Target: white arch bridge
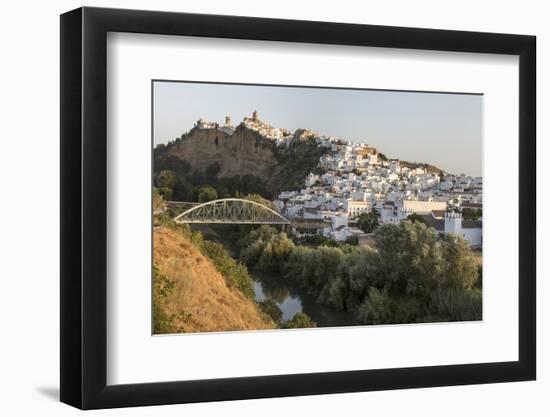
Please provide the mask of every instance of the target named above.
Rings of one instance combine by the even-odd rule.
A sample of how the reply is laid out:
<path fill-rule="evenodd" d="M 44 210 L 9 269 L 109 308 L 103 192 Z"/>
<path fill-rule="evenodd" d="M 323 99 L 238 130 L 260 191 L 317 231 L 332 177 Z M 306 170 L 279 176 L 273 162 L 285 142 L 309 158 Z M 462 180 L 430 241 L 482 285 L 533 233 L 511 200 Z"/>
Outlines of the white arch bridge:
<path fill-rule="evenodd" d="M 219 199 L 193 206 L 175 217 L 174 221 L 180 223 L 209 224 L 213 223 L 224 224 L 272 224 L 287 225 L 291 223 L 276 211 L 260 203 L 249 200 L 237 198 L 227 198 L 223 199 Z"/>

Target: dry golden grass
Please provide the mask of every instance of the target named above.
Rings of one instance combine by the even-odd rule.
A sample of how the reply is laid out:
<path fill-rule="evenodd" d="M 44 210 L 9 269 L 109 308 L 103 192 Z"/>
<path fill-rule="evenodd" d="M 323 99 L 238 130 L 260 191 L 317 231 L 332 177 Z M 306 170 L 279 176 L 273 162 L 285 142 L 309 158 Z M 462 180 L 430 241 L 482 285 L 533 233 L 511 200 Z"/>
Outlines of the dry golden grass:
<path fill-rule="evenodd" d="M 154 230 L 154 260 L 162 274 L 175 283 L 175 289 L 163 299 L 160 308 L 167 316 L 172 318 L 173 325 L 187 332 L 199 332 L 270 329 L 276 328 L 271 319 L 261 312 L 256 303 L 246 297 L 236 289 L 228 287 L 224 278 L 216 269 L 209 259 L 200 253 L 181 233 L 165 227 L 161 227 Z"/>

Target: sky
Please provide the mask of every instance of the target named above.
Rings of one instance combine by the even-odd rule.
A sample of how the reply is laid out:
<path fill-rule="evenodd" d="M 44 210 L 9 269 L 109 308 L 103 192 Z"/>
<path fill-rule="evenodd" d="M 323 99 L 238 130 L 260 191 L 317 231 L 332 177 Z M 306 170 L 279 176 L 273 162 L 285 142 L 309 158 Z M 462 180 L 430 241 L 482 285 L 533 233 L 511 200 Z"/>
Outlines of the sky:
<path fill-rule="evenodd" d="M 293 131 L 299 128 L 308 128 L 322 135 L 338 137 L 353 142 L 367 142 L 389 157 L 415 162 L 427 162 L 453 174 L 482 175 L 482 115 L 483 97 L 479 95 L 393 91 L 247 85 L 155 81 L 153 88 L 154 120 L 153 139 L 155 145 L 175 139 L 191 129 L 196 121 L 201 118 L 223 124 L 226 115 L 231 116 L 235 126 L 257 109 L 261 120 L 275 127 L 281 127 Z"/>

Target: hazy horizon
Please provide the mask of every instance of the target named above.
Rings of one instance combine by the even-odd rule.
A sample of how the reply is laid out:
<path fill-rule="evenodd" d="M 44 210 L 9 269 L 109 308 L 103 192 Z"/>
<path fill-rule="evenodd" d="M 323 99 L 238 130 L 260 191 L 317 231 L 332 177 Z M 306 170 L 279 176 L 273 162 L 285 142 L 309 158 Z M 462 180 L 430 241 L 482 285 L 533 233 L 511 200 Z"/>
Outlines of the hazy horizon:
<path fill-rule="evenodd" d="M 454 174 L 482 175 L 482 96 L 451 93 L 438 93 L 293 87 L 154 81 L 154 120 L 153 141 L 155 145 L 173 140 L 191 129 L 196 121 L 201 118 L 223 124 L 226 115 L 231 116 L 235 126 L 257 109 L 261 120 L 275 127 L 281 127 L 293 131 L 299 128 L 307 128 L 321 135 L 338 137 L 353 142 L 367 142 L 389 157 L 415 162 L 426 162 Z"/>

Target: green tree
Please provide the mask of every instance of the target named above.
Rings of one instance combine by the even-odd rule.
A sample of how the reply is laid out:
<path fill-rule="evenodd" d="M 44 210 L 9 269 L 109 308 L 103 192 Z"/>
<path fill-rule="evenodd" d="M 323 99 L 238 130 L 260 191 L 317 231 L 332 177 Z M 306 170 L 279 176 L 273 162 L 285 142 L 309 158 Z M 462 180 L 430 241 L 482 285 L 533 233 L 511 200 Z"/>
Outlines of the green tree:
<path fill-rule="evenodd" d="M 361 213 L 357 220 L 358 226 L 363 232 L 368 233 L 372 233 L 379 225 L 378 217 L 375 211 L 373 209 L 367 213 Z"/>
<path fill-rule="evenodd" d="M 173 171 L 168 170 L 164 170 L 159 173 L 157 180 L 157 184 L 158 190 L 162 197 L 166 200 L 171 200 L 173 197 L 173 193 L 177 182 L 177 178 Z"/>
<path fill-rule="evenodd" d="M 463 219 L 468 220 L 479 220 L 482 216 L 482 209 L 464 208 L 462 210 L 462 215 Z"/>
<path fill-rule="evenodd" d="M 209 201 L 216 200 L 218 197 L 217 191 L 212 187 L 210 186 L 207 186 L 199 188 L 198 192 L 198 196 L 197 198 L 200 203 L 208 202 Z"/>
<path fill-rule="evenodd" d="M 294 244 L 284 232 L 278 232 L 274 227 L 262 226 L 252 231 L 242 242 L 241 257 L 247 265 L 254 266 L 264 270 L 280 270 L 286 261 L 288 257 L 294 248 Z"/>
<path fill-rule="evenodd" d="M 436 236 L 431 228 L 422 223 L 405 220 L 398 225 L 388 224 L 381 226 L 376 230 L 374 238 L 380 255 L 381 269 L 392 292 L 397 292 L 401 294 L 414 294 L 422 296 L 429 295 L 430 291 L 440 283 L 442 263 L 441 258 L 441 251 Z"/>
<path fill-rule="evenodd" d="M 459 236 L 453 235 L 443 235 L 438 239 L 440 240 L 442 267 L 441 271 L 442 279 L 442 285 L 449 287 L 467 289 L 472 288 L 478 279 L 478 265 L 466 240 Z"/>
<path fill-rule="evenodd" d="M 366 298 L 369 287 L 384 288 L 386 284 L 386 280 L 381 272 L 380 265 L 380 257 L 377 251 L 367 246 L 363 246 L 345 254 L 336 272 L 337 282 L 330 287 L 328 303 L 340 309 L 349 310 L 354 309 Z"/>
<path fill-rule="evenodd" d="M 235 197 L 240 198 L 258 203 L 277 211 L 277 209 L 275 205 L 269 200 L 264 198 L 260 195 L 255 193 L 251 194 L 248 194 L 244 195 L 239 192 L 235 193 Z"/>

